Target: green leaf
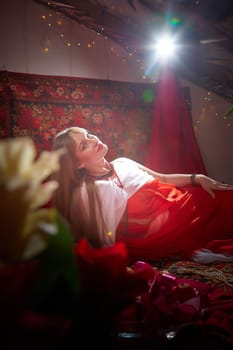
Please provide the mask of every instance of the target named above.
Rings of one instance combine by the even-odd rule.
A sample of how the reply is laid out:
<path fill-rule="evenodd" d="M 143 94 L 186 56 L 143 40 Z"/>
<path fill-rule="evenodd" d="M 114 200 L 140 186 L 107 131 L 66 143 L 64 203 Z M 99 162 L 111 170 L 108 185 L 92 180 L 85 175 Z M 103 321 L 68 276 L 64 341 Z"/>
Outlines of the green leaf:
<path fill-rule="evenodd" d="M 31 302 L 34 307 L 40 307 L 48 303 L 48 300 L 53 301 L 57 299 L 58 304 L 62 303 L 62 305 L 54 305 L 54 308 L 61 309 L 66 305 L 70 305 L 71 301 L 74 301 L 78 299 L 80 289 L 79 272 L 73 251 L 74 245 L 74 240 L 70 232 L 69 227 L 64 219 L 56 212 L 56 218 L 55 218 L 58 230 L 56 234 L 48 236 L 48 248 L 38 257 L 39 263 L 39 274 L 33 290 Z M 70 300 L 63 300 L 67 298 Z"/>
<path fill-rule="evenodd" d="M 233 105 L 231 105 L 224 114 L 224 117 L 228 117 L 233 115 Z"/>

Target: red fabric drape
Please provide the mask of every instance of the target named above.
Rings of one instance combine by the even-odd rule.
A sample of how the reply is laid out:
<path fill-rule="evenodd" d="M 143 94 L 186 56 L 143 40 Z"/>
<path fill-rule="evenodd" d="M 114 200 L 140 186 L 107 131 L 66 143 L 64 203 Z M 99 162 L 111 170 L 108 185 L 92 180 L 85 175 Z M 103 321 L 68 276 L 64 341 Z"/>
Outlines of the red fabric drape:
<path fill-rule="evenodd" d="M 172 69 L 163 66 L 158 84 L 154 104 L 154 114 L 152 123 L 151 136 L 146 161 L 148 167 L 163 173 L 191 173 L 193 172 L 206 174 L 206 171 L 192 125 L 192 119 L 185 100 L 183 93 L 176 76 Z"/>

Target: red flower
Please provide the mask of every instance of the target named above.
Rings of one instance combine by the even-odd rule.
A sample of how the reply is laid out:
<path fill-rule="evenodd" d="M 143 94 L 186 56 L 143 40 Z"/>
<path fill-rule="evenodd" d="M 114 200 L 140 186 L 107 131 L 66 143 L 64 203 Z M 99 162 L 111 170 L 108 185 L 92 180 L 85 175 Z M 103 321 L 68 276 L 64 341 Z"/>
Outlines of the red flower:
<path fill-rule="evenodd" d="M 32 261 L 19 264 L 12 264 L 0 267 L 0 297 L 1 315 L 5 309 L 7 314 L 9 313 L 9 308 L 15 311 L 22 309 L 27 301 L 27 299 L 30 294 L 36 278 L 38 271 L 38 265 L 36 261 Z"/>
<path fill-rule="evenodd" d="M 0 307 L 1 311 L 0 316 L 0 320 L 1 330 L 4 329 L 3 334 L 9 332 L 13 335 L 11 336 L 14 337 L 19 327 L 19 318 L 21 314 L 27 305 L 28 299 L 32 290 L 38 271 L 38 266 L 35 261 L 32 261 L 19 264 L 12 264 L 0 267 Z"/>
<path fill-rule="evenodd" d="M 154 278 L 154 272 L 152 268 L 149 264 L 142 262 L 138 262 L 131 268 L 128 267 L 128 254 L 125 245 L 118 241 L 114 246 L 96 249 L 90 246 L 90 244 L 84 239 L 75 245 L 75 256 L 76 254 L 79 269 L 81 285 L 83 289 L 84 294 L 93 300 L 94 298 L 97 303 L 101 301 L 108 305 L 122 306 L 135 300 L 135 297 L 147 292 L 149 288 L 149 282 Z"/>

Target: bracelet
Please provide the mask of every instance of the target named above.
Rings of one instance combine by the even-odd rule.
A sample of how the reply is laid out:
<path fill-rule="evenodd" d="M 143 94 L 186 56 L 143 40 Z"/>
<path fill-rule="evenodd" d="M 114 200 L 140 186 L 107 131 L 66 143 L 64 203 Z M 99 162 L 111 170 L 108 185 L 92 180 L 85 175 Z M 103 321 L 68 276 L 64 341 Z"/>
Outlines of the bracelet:
<path fill-rule="evenodd" d="M 192 173 L 190 179 L 191 177 L 191 184 L 193 187 L 197 186 L 197 182 L 195 180 L 196 174 L 194 173 Z"/>

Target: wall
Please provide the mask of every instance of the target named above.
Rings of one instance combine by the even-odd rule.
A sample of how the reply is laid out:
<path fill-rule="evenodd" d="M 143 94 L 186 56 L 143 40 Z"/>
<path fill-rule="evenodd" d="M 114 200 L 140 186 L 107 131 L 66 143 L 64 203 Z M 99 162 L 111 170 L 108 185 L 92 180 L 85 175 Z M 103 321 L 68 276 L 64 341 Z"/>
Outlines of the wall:
<path fill-rule="evenodd" d="M 50 12 L 47 8 L 36 3 L 31 0 L 9 0 L 1 3 L 0 22 L 0 69 L 17 72 L 74 77 L 105 79 L 142 83 L 150 81 L 156 81 L 158 74 L 155 68 L 149 77 L 145 78 L 143 73 L 147 70 L 146 63 L 139 60 L 134 55 L 130 56 L 127 52 L 109 40 L 94 32 L 86 29 L 78 24 L 57 14 Z M 181 80 L 182 85 L 190 86 L 192 102 L 192 117 L 198 143 L 209 175 L 227 183 L 233 183 L 233 159 L 232 155 L 233 143 L 233 123 L 230 118 L 226 120 L 223 115 L 230 105 L 221 98 L 185 81 Z M 46 19 L 41 19 L 44 14 Z"/>

